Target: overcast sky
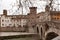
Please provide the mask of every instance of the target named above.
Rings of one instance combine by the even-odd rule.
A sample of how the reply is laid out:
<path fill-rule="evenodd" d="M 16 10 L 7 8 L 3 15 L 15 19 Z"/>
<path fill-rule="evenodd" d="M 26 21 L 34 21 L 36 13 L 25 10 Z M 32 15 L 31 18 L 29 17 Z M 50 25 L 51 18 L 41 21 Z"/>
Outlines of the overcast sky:
<path fill-rule="evenodd" d="M 0 0 L 0 14 L 2 14 L 3 11 L 3 9 L 5 9 L 8 10 L 8 14 L 16 14 L 15 12 L 15 10 L 17 10 L 17 6 L 16 5 L 17 5 L 16 0 Z M 32 2 L 33 3 L 33 6 L 37 7 L 38 9 L 37 9 L 37 12 L 41 12 L 41 11 L 44 11 L 44 9 L 47 3 L 46 1 L 33 0 Z M 54 4 L 54 8 L 57 8 L 57 11 L 59 9 L 60 6 L 59 7 L 56 4 L 60 3 L 60 1 L 58 0 L 53 3 L 56 3 Z M 27 11 L 27 9 L 24 8 L 23 12 L 24 11 L 24 14 L 28 13 L 29 11 Z M 20 10 L 19 11 L 20 13 L 17 13 L 17 14 L 21 14 Z M 13 9 L 12 6 L 14 6 Z M 13 10 L 12 12 L 11 10 Z M 59 1 L 57 2 L 57 1 Z M 23 1 L 23 0 L 22 0 Z M 58 8 L 57 7 L 58 7 Z"/>

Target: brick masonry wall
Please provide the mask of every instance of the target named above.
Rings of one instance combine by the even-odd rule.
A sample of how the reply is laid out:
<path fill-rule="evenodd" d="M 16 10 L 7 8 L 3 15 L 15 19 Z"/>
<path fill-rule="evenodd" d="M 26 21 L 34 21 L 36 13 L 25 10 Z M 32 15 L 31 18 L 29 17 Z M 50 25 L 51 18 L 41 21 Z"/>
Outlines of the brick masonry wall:
<path fill-rule="evenodd" d="M 19 27 L 0 27 L 0 32 L 25 32 L 25 28 Z"/>

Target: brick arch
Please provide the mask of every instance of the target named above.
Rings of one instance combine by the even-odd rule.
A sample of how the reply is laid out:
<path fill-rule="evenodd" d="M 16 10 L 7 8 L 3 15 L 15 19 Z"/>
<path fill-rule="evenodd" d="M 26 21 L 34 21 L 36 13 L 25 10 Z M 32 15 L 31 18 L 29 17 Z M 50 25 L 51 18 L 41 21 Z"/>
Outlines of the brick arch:
<path fill-rule="evenodd" d="M 49 32 L 46 36 L 45 40 L 50 40 L 60 35 L 56 34 L 58 33 L 53 32 Z"/>
<path fill-rule="evenodd" d="M 44 32 L 45 28 L 44 30 L 45 24 L 46 23 L 39 23 L 41 24 L 37 24 L 36 27 L 37 28 L 38 26 L 39 32 L 40 40 L 42 36 L 43 38 L 41 39 L 44 39 Z"/>
<path fill-rule="evenodd" d="M 36 31 L 39 31 L 39 34 L 41 32 L 41 28 L 43 28 L 39 25 L 36 26 Z"/>
<path fill-rule="evenodd" d="M 54 22 L 47 22 L 47 23 L 49 27 L 50 28 L 46 31 L 45 32 L 45 36 L 50 32 L 54 32 L 58 34 L 59 36 L 60 34 L 60 30 L 55 27 L 57 27 Z M 46 27 L 46 26 L 45 25 L 45 27 Z"/>
<path fill-rule="evenodd" d="M 50 28 L 49 30 L 45 32 L 45 38 L 46 36 L 49 32 L 53 32 L 59 35 L 60 35 L 60 30 L 55 28 Z"/>

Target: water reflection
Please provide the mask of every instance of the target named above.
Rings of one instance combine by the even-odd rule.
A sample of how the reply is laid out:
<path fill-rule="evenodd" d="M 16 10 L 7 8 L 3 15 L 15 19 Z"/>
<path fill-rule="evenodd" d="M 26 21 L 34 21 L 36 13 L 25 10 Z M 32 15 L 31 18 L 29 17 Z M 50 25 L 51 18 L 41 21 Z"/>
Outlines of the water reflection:
<path fill-rule="evenodd" d="M 19 32 L 0 32 L 0 36 L 6 36 L 17 35 L 26 35 L 30 34 L 34 34 L 36 33 L 31 33 Z"/>
<path fill-rule="evenodd" d="M 34 33 L 27 33 L 15 32 L 0 32 L 0 40 L 37 40 L 37 35 Z"/>

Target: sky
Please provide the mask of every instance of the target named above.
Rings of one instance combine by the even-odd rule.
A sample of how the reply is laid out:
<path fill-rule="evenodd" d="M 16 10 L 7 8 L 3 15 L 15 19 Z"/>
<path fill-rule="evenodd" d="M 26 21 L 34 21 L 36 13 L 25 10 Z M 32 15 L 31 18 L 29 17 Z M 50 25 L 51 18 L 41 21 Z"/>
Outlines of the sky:
<path fill-rule="evenodd" d="M 13 14 L 14 15 L 14 14 L 22 14 L 22 12 L 21 12 L 22 9 L 19 10 L 18 12 L 15 12 L 17 10 L 18 7 L 17 5 L 19 4 L 19 3 L 18 4 L 16 0 L 0 0 L 0 14 L 2 14 L 3 10 L 6 9 L 8 11 L 8 14 Z M 45 11 L 45 6 L 46 6 L 46 4 L 48 4 L 46 1 L 40 1 L 40 0 L 32 0 L 32 2 L 34 7 L 37 7 L 37 13 L 42 12 L 42 11 Z M 60 10 L 59 8 L 60 8 L 60 6 L 55 5 L 59 3 L 60 4 L 60 1 L 58 0 L 57 1 L 54 1 L 53 5 L 54 5 L 54 8 L 57 8 L 57 11 L 58 9 Z M 23 7 L 23 11 L 25 11 L 23 12 L 24 15 L 30 12 L 28 11 L 29 9 L 25 9 L 25 7 Z M 24 0 L 21 1 L 24 2 Z M 30 7 L 31 5 L 29 5 Z M 19 0 L 18 0 L 19 1 Z M 23 5 L 24 5 L 24 4 Z M 58 8 L 57 7 L 58 7 Z"/>

